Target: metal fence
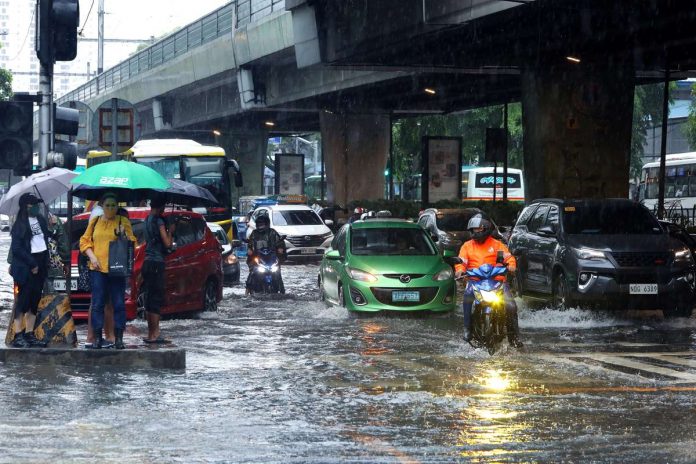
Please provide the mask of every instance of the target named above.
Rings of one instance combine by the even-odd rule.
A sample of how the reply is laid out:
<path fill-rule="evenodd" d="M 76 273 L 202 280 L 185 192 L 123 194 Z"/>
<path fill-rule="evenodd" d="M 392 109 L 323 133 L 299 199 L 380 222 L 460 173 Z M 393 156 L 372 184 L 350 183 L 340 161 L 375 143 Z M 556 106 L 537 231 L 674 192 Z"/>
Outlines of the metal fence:
<path fill-rule="evenodd" d="M 89 81 L 76 89 L 61 97 L 57 100 L 58 104 L 73 101 L 86 101 L 108 90 L 121 83 L 159 66 L 191 50 L 226 34 L 232 33 L 234 17 L 238 18 L 236 27 L 244 26 L 272 13 L 285 9 L 285 0 L 238 0 L 228 4 L 193 22 L 178 31 L 167 36 Z"/>
<path fill-rule="evenodd" d="M 664 206 L 665 210 L 664 219 L 680 225 L 684 227 L 692 227 L 696 226 L 696 204 L 694 207 L 690 208 L 682 206 L 681 200 L 676 200 L 669 202 L 665 202 Z M 652 211 L 656 218 L 658 213 L 656 204 Z"/>

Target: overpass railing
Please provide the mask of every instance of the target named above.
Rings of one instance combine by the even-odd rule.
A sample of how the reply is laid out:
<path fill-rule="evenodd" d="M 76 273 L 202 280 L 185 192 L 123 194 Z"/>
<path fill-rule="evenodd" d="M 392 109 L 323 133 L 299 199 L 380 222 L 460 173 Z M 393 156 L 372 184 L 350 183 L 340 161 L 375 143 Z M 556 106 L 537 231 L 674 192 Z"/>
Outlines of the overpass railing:
<path fill-rule="evenodd" d="M 254 22 L 276 11 L 285 10 L 285 0 L 238 0 L 229 3 L 156 42 L 143 50 L 134 54 L 126 60 L 107 70 L 76 89 L 57 99 L 58 104 L 73 101 L 85 101 L 95 97 L 119 84 L 157 67 L 195 48 L 232 32 L 234 18 L 238 27 Z"/>

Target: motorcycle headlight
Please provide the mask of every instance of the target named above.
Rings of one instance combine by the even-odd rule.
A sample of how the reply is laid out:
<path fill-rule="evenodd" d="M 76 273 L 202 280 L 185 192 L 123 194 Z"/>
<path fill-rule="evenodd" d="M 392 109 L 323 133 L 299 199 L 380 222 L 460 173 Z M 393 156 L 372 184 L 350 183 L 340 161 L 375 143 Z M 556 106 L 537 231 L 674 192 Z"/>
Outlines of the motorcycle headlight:
<path fill-rule="evenodd" d="M 279 268 L 278 264 L 273 264 L 270 269 L 272 273 L 273 272 L 277 272 L 279 269 Z"/>
<path fill-rule="evenodd" d="M 603 251 L 589 248 L 583 248 L 571 248 L 575 254 L 579 259 L 590 260 L 606 260 L 606 255 Z"/>
<path fill-rule="evenodd" d="M 266 270 L 264 266 L 260 265 L 256 267 L 256 272 L 260 273 L 262 274 L 266 272 Z"/>
<path fill-rule="evenodd" d="M 674 260 L 675 264 L 689 264 L 693 262 L 693 258 L 690 249 L 685 247 L 681 249 L 674 252 Z"/>
<path fill-rule="evenodd" d="M 482 290 L 479 292 L 483 302 L 490 304 L 495 304 L 502 303 L 503 299 L 502 294 L 495 291 L 490 291 Z"/>
<path fill-rule="evenodd" d="M 354 280 L 366 282 L 375 282 L 378 280 L 377 277 L 367 272 L 352 268 L 349 267 L 347 270 L 351 278 Z"/>
<path fill-rule="evenodd" d="M 433 280 L 436 281 L 445 281 L 450 279 L 453 277 L 453 273 L 451 268 L 447 268 L 439 272 L 433 276 Z"/>
<path fill-rule="evenodd" d="M 230 253 L 225 259 L 225 263 L 229 265 L 232 265 L 237 263 L 238 261 L 238 259 L 236 255 L 233 254 L 235 253 Z"/>

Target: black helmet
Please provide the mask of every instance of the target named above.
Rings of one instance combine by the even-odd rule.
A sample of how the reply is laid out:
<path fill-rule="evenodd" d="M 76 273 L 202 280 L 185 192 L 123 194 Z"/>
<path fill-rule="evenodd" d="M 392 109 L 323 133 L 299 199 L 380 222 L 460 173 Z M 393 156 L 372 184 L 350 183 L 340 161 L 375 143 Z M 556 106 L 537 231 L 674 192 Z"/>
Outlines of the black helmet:
<path fill-rule="evenodd" d="M 262 230 L 266 229 L 270 227 L 270 220 L 268 216 L 269 215 L 264 214 L 259 216 L 256 220 L 256 227 L 258 230 Z"/>
<path fill-rule="evenodd" d="M 471 238 L 475 240 L 480 243 L 482 243 L 492 234 L 493 230 L 493 226 L 490 220 L 484 217 L 484 214 L 478 213 L 471 217 L 468 223 L 467 228 L 471 235 Z M 481 231 L 474 232 L 474 230 L 479 228 L 483 228 L 483 230 Z"/>

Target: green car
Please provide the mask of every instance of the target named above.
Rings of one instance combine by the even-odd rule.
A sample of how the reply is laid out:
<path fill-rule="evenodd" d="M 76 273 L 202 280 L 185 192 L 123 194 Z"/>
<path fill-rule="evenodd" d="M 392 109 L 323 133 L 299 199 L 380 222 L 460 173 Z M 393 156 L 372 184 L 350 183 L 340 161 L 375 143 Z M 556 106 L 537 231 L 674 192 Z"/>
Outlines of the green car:
<path fill-rule="evenodd" d="M 434 242 L 418 224 L 396 219 L 371 219 L 345 225 L 337 234 L 322 260 L 318 278 L 322 299 L 353 311 L 374 312 L 385 310 L 394 311 L 421 311 L 446 312 L 456 308 L 456 287 L 450 263 L 458 262 L 458 258 L 442 256 Z"/>

